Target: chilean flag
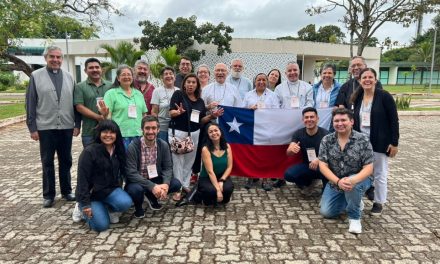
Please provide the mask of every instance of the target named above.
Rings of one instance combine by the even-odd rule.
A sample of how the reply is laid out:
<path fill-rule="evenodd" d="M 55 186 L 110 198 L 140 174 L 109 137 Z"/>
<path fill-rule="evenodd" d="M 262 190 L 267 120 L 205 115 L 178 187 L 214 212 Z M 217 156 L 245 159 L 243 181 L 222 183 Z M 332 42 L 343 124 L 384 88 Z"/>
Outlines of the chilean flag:
<path fill-rule="evenodd" d="M 232 148 L 233 154 L 233 167 L 231 175 L 253 178 L 283 178 L 285 171 L 288 167 L 302 162 L 301 152 L 291 157 L 286 155 L 286 150 L 291 141 L 294 131 L 303 127 L 302 116 L 302 109 L 259 109 L 255 110 L 244 108 L 239 108 L 226 106 L 222 106 L 224 109 L 224 113 L 219 119 L 219 124 L 225 134 L 225 138 Z M 331 120 L 331 108 L 318 109 L 319 121 L 319 126 L 328 128 Z"/>

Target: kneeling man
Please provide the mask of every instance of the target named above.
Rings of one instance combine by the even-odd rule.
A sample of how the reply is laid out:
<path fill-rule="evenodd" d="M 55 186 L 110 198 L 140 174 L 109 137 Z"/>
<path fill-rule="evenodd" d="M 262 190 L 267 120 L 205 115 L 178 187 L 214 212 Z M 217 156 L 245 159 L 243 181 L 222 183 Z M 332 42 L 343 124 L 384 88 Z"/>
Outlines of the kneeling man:
<path fill-rule="evenodd" d="M 143 135 L 140 139 L 136 139 L 131 142 L 127 150 L 127 162 L 126 169 L 127 181 L 126 190 L 133 200 L 135 207 L 135 218 L 143 218 L 145 215 L 142 205 L 145 194 L 147 203 L 152 210 L 161 210 L 162 206 L 157 199 L 165 200 L 169 194 L 177 191 L 181 189 L 181 184 L 177 179 L 173 178 L 173 169 L 170 149 L 168 144 L 161 139 L 157 138 L 160 128 L 158 119 L 154 116 L 145 116 L 142 120 L 141 124 Z"/>
<path fill-rule="evenodd" d="M 327 218 L 335 218 L 346 210 L 349 220 L 349 233 L 362 233 L 361 219 L 363 207 L 362 198 L 365 192 L 371 185 L 371 181 L 370 177 L 373 171 L 373 163 L 374 159 L 372 146 L 367 136 L 352 129 L 354 121 L 353 114 L 350 110 L 343 108 L 338 108 L 333 111 L 332 116 L 333 125 L 335 132 L 328 135 L 323 138 L 320 146 L 319 157 L 319 168 L 321 172 L 329 181 L 324 190 L 321 201 L 321 207 L 320 211 L 323 216 Z"/>

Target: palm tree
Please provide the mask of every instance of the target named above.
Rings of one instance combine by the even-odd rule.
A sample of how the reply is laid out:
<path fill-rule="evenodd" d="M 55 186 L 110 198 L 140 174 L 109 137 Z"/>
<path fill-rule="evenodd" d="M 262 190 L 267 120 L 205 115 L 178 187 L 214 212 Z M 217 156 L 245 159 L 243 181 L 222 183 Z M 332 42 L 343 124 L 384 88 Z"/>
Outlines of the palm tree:
<path fill-rule="evenodd" d="M 161 71 L 163 67 L 168 66 L 175 68 L 178 63 L 179 63 L 181 56 L 177 54 L 177 47 L 178 46 L 174 45 L 173 46 L 163 49 L 160 50 L 160 54 L 156 57 L 156 59 L 155 63 L 151 64 L 150 67 L 151 74 L 156 78 L 159 79 L 160 77 L 160 71 Z"/>
<path fill-rule="evenodd" d="M 103 48 L 111 58 L 111 62 L 102 62 L 103 71 L 106 73 L 112 70 L 112 69 L 116 69 L 119 65 L 124 64 L 128 65 L 133 67 L 136 61 L 142 57 L 145 53 L 144 51 L 137 50 L 132 43 L 125 41 L 121 41 L 114 47 L 108 44 L 104 44 L 100 45 L 100 48 Z"/>

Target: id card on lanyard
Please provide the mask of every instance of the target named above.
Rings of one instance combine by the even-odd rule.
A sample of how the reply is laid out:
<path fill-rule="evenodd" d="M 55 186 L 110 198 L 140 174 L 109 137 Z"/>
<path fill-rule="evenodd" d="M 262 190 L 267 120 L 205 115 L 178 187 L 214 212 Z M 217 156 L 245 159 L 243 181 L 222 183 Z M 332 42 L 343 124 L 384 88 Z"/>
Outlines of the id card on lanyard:
<path fill-rule="evenodd" d="M 137 117 L 137 112 L 136 105 L 131 103 L 128 106 L 128 117 L 131 118 L 136 119 Z"/>

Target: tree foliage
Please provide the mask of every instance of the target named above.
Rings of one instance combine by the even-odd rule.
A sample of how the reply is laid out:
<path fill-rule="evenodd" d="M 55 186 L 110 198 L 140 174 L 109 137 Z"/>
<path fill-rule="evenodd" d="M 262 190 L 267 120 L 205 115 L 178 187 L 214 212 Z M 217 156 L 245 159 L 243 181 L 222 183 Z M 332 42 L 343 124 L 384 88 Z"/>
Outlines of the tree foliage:
<path fill-rule="evenodd" d="M 19 58 L 7 52 L 9 48 L 20 46 L 19 39 L 29 37 L 50 37 L 55 36 L 59 37 L 63 30 L 72 30 L 71 34 L 79 34 L 86 38 L 92 36 L 103 27 L 110 27 L 108 20 L 110 14 L 123 15 L 107 0 L 34 0 L 30 1 L 26 0 L 2 0 L 0 7 L 0 48 L 0 60 L 12 63 L 3 65 L 3 69 L 9 70 L 24 71 L 29 77 L 33 69 Z"/>
<path fill-rule="evenodd" d="M 332 43 L 343 43 L 344 41 L 345 35 L 338 26 L 332 25 L 321 26 L 317 31 L 315 24 L 310 24 L 298 30 L 298 37 L 289 36 L 277 38 L 277 40 L 300 40 L 317 42 Z"/>
<path fill-rule="evenodd" d="M 383 24 L 389 22 L 394 22 L 402 24 L 404 26 L 408 26 L 418 18 L 420 14 L 438 12 L 440 8 L 438 0 L 426 0 L 422 1 L 414 0 L 395 0 L 391 1 L 385 0 L 367 0 L 363 1 L 353 0 L 326 0 L 324 4 L 312 6 L 305 11 L 310 15 L 313 15 L 326 13 L 336 9 L 343 9 L 345 13 L 341 20 L 350 33 L 351 44 L 353 44 L 354 37 L 358 38 L 357 51 L 357 55 L 362 55 L 364 49 L 367 45 L 368 41 Z"/>
<path fill-rule="evenodd" d="M 114 47 L 110 45 L 106 44 L 102 44 L 100 47 L 106 50 L 107 54 L 110 58 L 112 62 L 106 62 L 102 63 L 103 72 L 107 72 L 118 67 L 120 65 L 125 64 L 131 67 L 133 67 L 136 61 L 140 59 L 145 53 L 144 51 L 137 50 L 132 43 L 125 41 L 121 41 Z"/>
<path fill-rule="evenodd" d="M 217 25 L 208 22 L 198 26 L 196 24 L 197 16 L 192 16 L 188 18 L 179 17 L 174 20 L 172 18 L 168 18 L 164 25 L 160 26 L 158 22 L 152 22 L 148 20 L 142 21 L 139 22 L 139 26 L 143 28 L 142 31 L 143 37 L 134 39 L 134 41 L 141 44 L 141 49 L 145 50 L 158 49 L 165 49 L 174 45 L 177 47 L 177 54 L 184 55 L 191 56 L 192 61 L 197 61 L 206 52 L 203 50 L 199 51 L 192 48 L 195 42 L 209 44 L 211 43 L 217 46 L 217 53 L 220 57 L 225 52 L 231 53 L 230 42 L 232 38 L 230 34 L 233 33 L 233 29 L 222 22 Z"/>
<path fill-rule="evenodd" d="M 176 45 L 174 45 L 168 48 L 161 49 L 159 54 L 156 58 L 156 60 L 154 63 L 150 64 L 150 70 L 153 76 L 158 79 L 160 78 L 160 73 L 162 69 L 166 66 L 175 67 L 180 60 L 181 56 L 177 54 L 177 49 Z"/>

